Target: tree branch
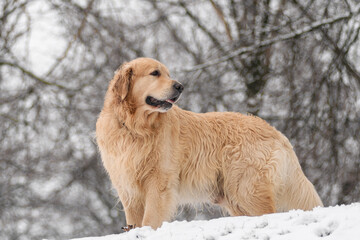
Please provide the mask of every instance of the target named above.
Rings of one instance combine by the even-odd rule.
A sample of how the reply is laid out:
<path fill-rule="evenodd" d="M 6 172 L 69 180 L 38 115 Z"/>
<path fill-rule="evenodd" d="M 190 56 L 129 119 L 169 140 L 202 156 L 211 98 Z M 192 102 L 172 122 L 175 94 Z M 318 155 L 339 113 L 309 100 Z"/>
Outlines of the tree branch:
<path fill-rule="evenodd" d="M 348 50 L 344 49 L 346 46 L 346 44 L 343 45 L 343 48 L 339 47 L 337 43 L 332 39 L 328 33 L 325 28 L 320 28 L 321 33 L 322 33 L 325 38 L 330 44 L 330 46 L 335 54 L 339 57 L 341 61 L 347 70 L 357 81 L 354 82 L 355 86 L 357 89 L 357 91 L 360 91 L 360 74 L 352 64 L 347 60 L 346 55 L 349 49 L 350 49 L 351 43 L 348 44 L 347 49 Z M 292 1 L 298 6 L 305 16 L 311 20 L 313 20 L 313 16 L 309 15 L 305 8 L 299 3 L 295 0 Z M 360 4 L 359 4 L 355 7 L 355 11 L 349 12 L 353 14 L 349 17 L 349 19 L 353 16 L 359 13 L 360 9 Z M 354 41 L 358 38 L 359 30 L 360 29 L 358 29 L 354 39 Z"/>
<path fill-rule="evenodd" d="M 70 90 L 70 89 L 62 85 L 55 83 L 50 82 L 36 75 L 30 71 L 26 69 L 18 64 L 6 61 L 0 60 L 0 66 L 3 65 L 5 65 L 16 68 L 23 72 L 23 73 L 27 75 L 33 79 L 38 81 L 42 83 L 43 84 L 51 86 L 55 86 L 62 89 Z"/>
<path fill-rule="evenodd" d="M 330 18 L 315 22 L 307 26 L 287 34 L 281 35 L 275 38 L 262 41 L 256 44 L 249 46 L 240 48 L 225 56 L 218 58 L 202 64 L 196 65 L 192 67 L 177 69 L 175 71 L 179 72 L 181 71 L 190 72 L 199 70 L 225 62 L 234 58 L 235 57 L 246 53 L 253 52 L 263 47 L 269 46 L 275 43 L 284 41 L 292 39 L 301 36 L 318 29 L 325 25 L 329 25 L 334 24 L 341 21 L 348 20 L 360 13 L 360 3 L 355 7 L 354 11 L 350 12 Z"/>

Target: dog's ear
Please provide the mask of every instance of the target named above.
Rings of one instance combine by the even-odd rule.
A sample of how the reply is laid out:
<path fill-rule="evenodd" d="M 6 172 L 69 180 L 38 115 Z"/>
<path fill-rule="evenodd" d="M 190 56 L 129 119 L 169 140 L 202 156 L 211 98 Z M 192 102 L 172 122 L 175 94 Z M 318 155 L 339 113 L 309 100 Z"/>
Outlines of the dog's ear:
<path fill-rule="evenodd" d="M 130 87 L 131 80 L 133 76 L 133 70 L 130 64 L 126 63 L 123 63 L 115 73 L 114 79 L 115 83 L 113 89 L 114 94 L 118 97 L 120 102 L 124 100 L 128 94 Z"/>

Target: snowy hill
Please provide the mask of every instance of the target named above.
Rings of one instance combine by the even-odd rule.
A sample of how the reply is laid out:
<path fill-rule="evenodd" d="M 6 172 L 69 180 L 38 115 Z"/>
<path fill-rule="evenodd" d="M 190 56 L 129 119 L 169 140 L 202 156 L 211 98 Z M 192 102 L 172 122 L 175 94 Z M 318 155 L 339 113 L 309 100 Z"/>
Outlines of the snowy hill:
<path fill-rule="evenodd" d="M 287 213 L 280 213 L 267 215 L 256 217 L 230 217 L 215 219 L 207 221 L 200 221 L 164 223 L 161 228 L 155 231 L 149 227 L 137 228 L 122 234 L 99 237 L 95 237 L 81 238 L 81 240 L 133 240 L 144 239 L 148 240 L 171 239 L 184 240 L 191 239 L 218 240 L 259 239 L 269 239 L 273 240 L 278 239 L 305 240 L 318 239 L 351 240 L 349 239 L 360 240 L 360 203 L 352 203 L 354 204 L 323 208 L 317 208 L 312 211 L 305 212 L 300 210 L 294 210 Z"/>

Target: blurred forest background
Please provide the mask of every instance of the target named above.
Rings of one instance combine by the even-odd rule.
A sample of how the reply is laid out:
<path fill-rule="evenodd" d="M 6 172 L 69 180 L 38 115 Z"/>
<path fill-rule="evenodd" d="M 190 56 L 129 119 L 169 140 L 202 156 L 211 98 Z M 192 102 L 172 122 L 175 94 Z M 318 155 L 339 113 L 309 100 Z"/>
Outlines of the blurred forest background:
<path fill-rule="evenodd" d="M 117 67 L 125 61 L 143 56 L 156 58 L 167 65 L 173 77 L 184 84 L 185 90 L 179 106 L 196 112 L 219 111 L 236 111 L 260 116 L 275 126 L 289 138 L 295 149 L 305 173 L 315 185 L 325 205 L 346 204 L 360 200 L 360 81 L 359 0 L 198 0 L 131 0 L 0 0 L 0 239 L 61 239 L 119 233 L 125 223 L 124 214 L 101 163 L 94 139 L 95 122 L 103 103 L 103 99 L 108 83 Z M 201 208 L 197 211 L 185 206 L 176 219 L 211 218 L 220 216 L 219 211 L 209 208 Z"/>

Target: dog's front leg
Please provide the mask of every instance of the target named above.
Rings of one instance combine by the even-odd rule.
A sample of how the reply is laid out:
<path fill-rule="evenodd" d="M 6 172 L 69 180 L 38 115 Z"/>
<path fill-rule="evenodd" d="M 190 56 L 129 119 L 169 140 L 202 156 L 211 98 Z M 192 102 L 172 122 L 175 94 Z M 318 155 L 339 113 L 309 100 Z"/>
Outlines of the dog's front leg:
<path fill-rule="evenodd" d="M 144 214 L 144 203 L 139 199 L 133 199 L 130 201 L 123 201 L 123 205 L 124 207 L 127 225 L 132 225 L 135 227 L 141 227 Z"/>
<path fill-rule="evenodd" d="M 166 187 L 162 186 L 156 181 L 151 183 L 147 189 L 145 203 L 145 207 L 144 216 L 142 224 L 144 226 L 151 226 L 154 230 L 161 226 L 163 221 L 170 221 L 172 217 L 176 210 L 175 194 L 172 189 L 167 186 Z"/>

